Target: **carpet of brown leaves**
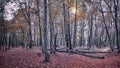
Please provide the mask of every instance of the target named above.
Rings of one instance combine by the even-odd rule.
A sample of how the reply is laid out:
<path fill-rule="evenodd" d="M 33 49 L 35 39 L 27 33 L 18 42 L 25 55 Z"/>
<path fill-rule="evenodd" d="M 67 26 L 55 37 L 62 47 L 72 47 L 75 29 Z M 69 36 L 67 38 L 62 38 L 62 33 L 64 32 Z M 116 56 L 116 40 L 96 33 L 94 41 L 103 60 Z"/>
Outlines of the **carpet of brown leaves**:
<path fill-rule="evenodd" d="M 20 48 L 15 48 L 11 50 L 7 51 L 3 53 L 0 53 L 0 68 L 120 68 L 120 55 L 116 53 L 104 54 L 105 58 L 106 59 L 99 59 L 87 57 L 81 55 L 73 54 L 69 55 L 68 53 L 58 53 L 58 52 L 55 54 L 50 54 L 50 60 L 51 58 L 50 62 L 43 62 L 44 58 L 44 54 L 42 54 L 41 57 L 38 57 L 37 54 L 38 53 L 40 52 L 39 49 L 28 49 L 28 50 L 18 47 Z"/>

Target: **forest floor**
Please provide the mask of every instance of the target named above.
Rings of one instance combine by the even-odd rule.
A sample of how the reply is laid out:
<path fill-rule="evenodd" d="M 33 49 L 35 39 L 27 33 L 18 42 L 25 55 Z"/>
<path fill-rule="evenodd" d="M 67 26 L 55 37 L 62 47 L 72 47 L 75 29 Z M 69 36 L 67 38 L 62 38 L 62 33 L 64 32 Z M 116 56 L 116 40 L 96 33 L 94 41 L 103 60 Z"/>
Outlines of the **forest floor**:
<path fill-rule="evenodd" d="M 117 52 L 111 53 L 97 54 L 100 55 L 105 56 L 105 59 L 99 59 L 95 58 L 87 57 L 81 55 L 75 54 L 62 53 L 58 52 L 55 54 L 50 54 L 50 62 L 43 62 L 44 58 L 44 54 L 41 54 L 41 57 L 37 57 L 39 56 L 36 54 L 40 52 L 39 48 L 27 49 L 29 50 L 25 49 L 24 49 L 20 47 L 16 48 L 1 53 L 0 51 L 0 68 L 120 68 L 120 54 L 115 53 Z"/>

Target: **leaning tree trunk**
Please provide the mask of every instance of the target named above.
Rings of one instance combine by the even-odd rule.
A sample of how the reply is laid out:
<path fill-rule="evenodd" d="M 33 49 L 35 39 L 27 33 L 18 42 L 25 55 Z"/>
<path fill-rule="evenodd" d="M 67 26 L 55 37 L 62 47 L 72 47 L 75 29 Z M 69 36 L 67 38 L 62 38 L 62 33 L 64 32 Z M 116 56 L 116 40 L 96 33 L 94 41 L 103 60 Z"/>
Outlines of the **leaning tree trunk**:
<path fill-rule="evenodd" d="M 101 11 L 103 19 L 103 23 L 105 27 L 105 29 L 107 33 L 109 40 L 111 50 L 113 51 L 113 46 L 111 44 L 111 38 L 106 24 L 105 19 L 105 18 L 102 5 L 101 4 L 100 2 Z M 100 1 L 101 1 L 102 0 L 100 0 Z"/>

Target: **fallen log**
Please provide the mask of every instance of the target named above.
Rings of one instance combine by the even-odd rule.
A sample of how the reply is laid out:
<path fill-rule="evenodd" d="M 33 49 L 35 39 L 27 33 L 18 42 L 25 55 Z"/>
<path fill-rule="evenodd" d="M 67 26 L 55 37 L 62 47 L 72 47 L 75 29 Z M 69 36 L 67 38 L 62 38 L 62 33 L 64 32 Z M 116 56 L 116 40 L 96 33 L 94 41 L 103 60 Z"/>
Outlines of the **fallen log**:
<path fill-rule="evenodd" d="M 72 51 L 72 53 L 77 54 L 83 55 L 84 56 L 93 58 L 104 59 L 106 57 L 102 56 L 97 56 L 89 54 L 82 53 L 74 51 Z"/>
<path fill-rule="evenodd" d="M 86 51 L 74 50 L 81 53 L 93 53 L 91 54 L 100 53 L 110 53 L 112 52 L 108 52 L 96 51 Z"/>
<path fill-rule="evenodd" d="M 67 53 L 67 51 L 59 50 L 56 51 L 59 52 L 63 52 Z"/>
<path fill-rule="evenodd" d="M 92 55 L 79 52 L 75 51 L 71 51 L 70 55 L 71 54 L 77 54 L 82 55 L 88 57 L 94 58 L 103 59 L 106 57 L 102 56 L 96 56 Z M 57 50 L 57 52 L 62 52 L 69 53 L 66 51 Z"/>

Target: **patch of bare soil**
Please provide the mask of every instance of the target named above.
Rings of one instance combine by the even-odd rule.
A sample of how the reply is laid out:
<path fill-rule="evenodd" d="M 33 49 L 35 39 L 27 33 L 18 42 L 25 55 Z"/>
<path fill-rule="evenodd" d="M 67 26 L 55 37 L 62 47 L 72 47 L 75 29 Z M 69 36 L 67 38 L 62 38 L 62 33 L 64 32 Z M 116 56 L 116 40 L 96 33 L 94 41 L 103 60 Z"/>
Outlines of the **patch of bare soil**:
<path fill-rule="evenodd" d="M 41 54 L 41 57 L 38 57 L 37 54 L 38 53 L 40 52 L 39 49 L 28 49 L 28 50 L 18 47 L 20 48 L 17 48 L 7 51 L 3 53 L 0 53 L 0 68 L 120 68 L 120 55 L 116 53 L 110 53 L 104 54 L 105 58 L 106 59 L 99 59 L 87 57 L 80 55 L 74 54 L 70 54 L 70 55 L 67 53 L 61 53 L 57 52 L 56 54 L 50 54 L 50 60 L 51 58 L 50 62 L 43 62 L 44 58 L 44 54 Z"/>

